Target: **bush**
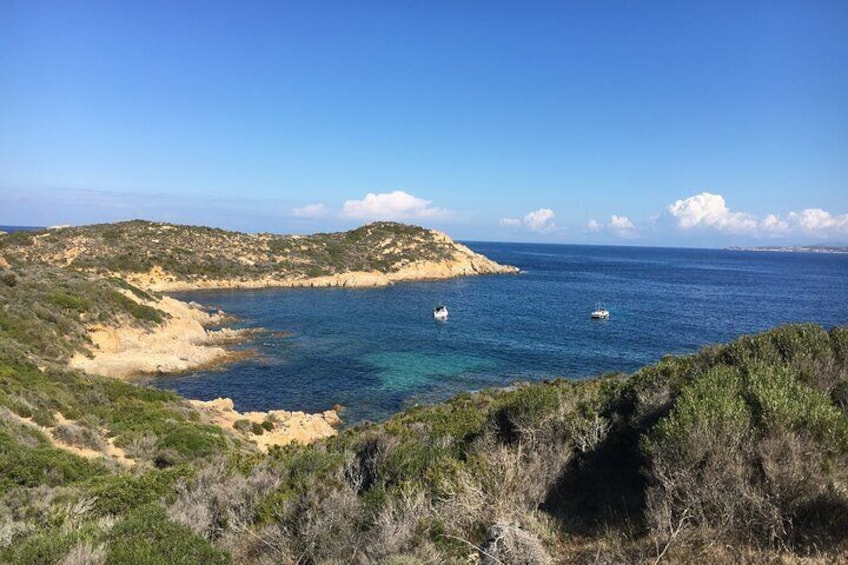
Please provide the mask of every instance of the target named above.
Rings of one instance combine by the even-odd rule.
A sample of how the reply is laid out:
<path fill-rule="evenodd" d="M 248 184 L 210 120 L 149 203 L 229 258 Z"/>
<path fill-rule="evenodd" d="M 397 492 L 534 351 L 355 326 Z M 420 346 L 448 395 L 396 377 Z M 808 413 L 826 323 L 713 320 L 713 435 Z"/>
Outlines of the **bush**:
<path fill-rule="evenodd" d="M 763 432 L 778 430 L 800 431 L 811 435 L 823 446 L 832 451 L 838 451 L 848 449 L 848 419 L 831 403 L 831 399 L 824 393 L 802 382 L 793 371 L 786 368 L 759 365 L 748 370 L 746 375 L 747 395 L 758 429 Z"/>
<path fill-rule="evenodd" d="M 5 552 L 0 551 L 0 556 L 5 563 L 25 565 L 46 564 L 58 563 L 65 555 L 69 553 L 77 542 L 77 535 L 58 534 L 54 531 L 34 535 L 23 540 L 19 543 L 11 547 Z"/>
<path fill-rule="evenodd" d="M 161 470 L 152 470 L 140 475 L 127 474 L 105 475 L 94 478 L 85 484 L 88 492 L 96 499 L 95 510 L 101 516 L 109 515 L 118 516 L 144 505 L 174 496 L 174 487 L 178 482 L 192 475 L 193 470 L 185 465 Z"/>
<path fill-rule="evenodd" d="M 70 423 L 57 426 L 51 431 L 54 438 L 67 444 L 102 452 L 108 445 L 98 432 L 90 428 L 73 423 Z"/>
<path fill-rule="evenodd" d="M 6 431 L 0 429 L 0 494 L 15 485 L 32 487 L 44 484 L 55 486 L 77 482 L 103 472 L 103 467 L 99 464 L 52 447 L 46 442 L 34 447 L 24 446 L 16 443 Z"/>
<path fill-rule="evenodd" d="M 155 504 L 150 504 L 138 508 L 130 513 L 126 518 L 113 527 L 109 535 L 107 564 L 143 563 L 153 565 L 194 565 L 200 563 L 211 565 L 222 564 L 230 564 L 232 561 L 229 555 L 215 549 L 205 540 L 188 529 L 169 520 L 163 508 Z"/>
<path fill-rule="evenodd" d="M 67 310 L 72 310 L 78 312 L 84 312 L 90 308 L 90 304 L 84 299 L 78 296 L 74 296 L 66 293 L 56 293 L 49 297 L 48 298 L 48 302 L 56 307 Z"/>
<path fill-rule="evenodd" d="M 718 537 L 734 534 L 755 535 L 781 526 L 772 519 L 773 510 L 751 490 L 750 462 L 754 439 L 750 411 L 744 400 L 742 377 L 736 369 L 716 368 L 701 376 L 684 388 L 671 413 L 659 422 L 643 442 L 643 448 L 650 461 L 650 477 L 653 483 L 648 493 L 647 506 L 648 521 L 655 534 L 662 539 L 686 525 L 696 525 L 715 532 Z"/>
<path fill-rule="evenodd" d="M 251 429 L 251 422 L 247 419 L 237 419 L 233 424 L 233 428 L 240 432 L 247 434 Z"/>

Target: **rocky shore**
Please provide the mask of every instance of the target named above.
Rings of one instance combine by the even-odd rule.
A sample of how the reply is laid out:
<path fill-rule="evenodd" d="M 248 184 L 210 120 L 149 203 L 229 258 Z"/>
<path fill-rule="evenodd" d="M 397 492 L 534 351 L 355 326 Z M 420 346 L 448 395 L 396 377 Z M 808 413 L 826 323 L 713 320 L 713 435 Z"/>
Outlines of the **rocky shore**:
<path fill-rule="evenodd" d="M 227 328 L 211 331 L 207 328 L 227 321 L 224 312 L 209 313 L 197 304 L 184 302 L 168 297 L 145 300 L 126 290 L 125 296 L 139 303 L 159 309 L 166 314 L 162 323 L 151 327 L 141 327 L 129 323 L 116 326 L 91 326 L 89 330 L 92 347 L 88 355 L 79 352 L 70 360 L 70 366 L 88 373 L 123 379 L 152 374 L 177 373 L 231 361 L 245 354 L 226 349 L 223 345 L 244 340 L 252 330 L 235 330 Z M 318 414 L 280 410 L 239 413 L 235 410 L 231 399 L 219 399 L 208 402 L 189 400 L 206 421 L 255 444 L 264 452 L 274 445 L 286 445 L 292 442 L 307 443 L 334 435 L 341 421 L 335 409 Z"/>
<path fill-rule="evenodd" d="M 153 327 L 141 327 L 130 324 L 115 326 L 91 325 L 88 330 L 93 347 L 89 356 L 79 352 L 71 358 L 70 365 L 87 373 L 125 379 L 144 374 L 176 373 L 224 362 L 240 355 L 222 347 L 221 343 L 236 341 L 244 337 L 247 331 L 227 329 L 211 331 L 206 327 L 222 323 L 223 313 L 209 314 L 199 307 L 168 297 L 152 300 L 143 300 L 128 291 L 124 294 L 132 300 L 161 310 L 166 316 L 162 323 Z"/>
<path fill-rule="evenodd" d="M 188 279 L 168 272 L 159 265 L 144 273 L 114 273 L 132 284 L 152 292 L 168 292 L 213 289 L 300 288 L 316 287 L 363 288 L 381 287 L 404 281 L 437 280 L 466 276 L 497 274 L 517 274 L 520 270 L 515 266 L 502 265 L 451 240 L 445 234 L 438 234 L 448 243 L 454 247 L 454 253 L 450 259 L 414 261 L 394 271 L 353 271 L 316 277 L 286 276 L 267 274 L 260 277 L 243 276 L 236 278 L 195 277 Z"/>
<path fill-rule="evenodd" d="M 304 444 L 335 435 L 337 427 L 342 423 L 335 408 L 321 413 L 311 414 L 300 411 L 272 410 L 265 412 L 252 411 L 241 413 L 236 411 L 232 400 L 228 398 L 218 398 L 210 401 L 191 400 L 190 402 L 201 414 L 206 421 L 236 433 L 246 440 L 254 443 L 263 451 L 267 451 L 272 446 L 289 444 L 293 442 Z"/>

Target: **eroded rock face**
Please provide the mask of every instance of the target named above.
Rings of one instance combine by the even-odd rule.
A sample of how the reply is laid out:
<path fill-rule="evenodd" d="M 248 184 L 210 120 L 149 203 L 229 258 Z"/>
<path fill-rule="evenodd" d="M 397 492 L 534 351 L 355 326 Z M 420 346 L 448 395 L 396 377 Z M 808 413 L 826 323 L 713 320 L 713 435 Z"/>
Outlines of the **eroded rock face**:
<path fill-rule="evenodd" d="M 365 288 L 386 286 L 403 281 L 448 279 L 453 277 L 495 274 L 515 274 L 519 272 L 519 268 L 499 264 L 480 254 L 475 253 L 465 246 L 451 241 L 455 248 L 451 259 L 413 261 L 396 269 L 385 272 L 379 271 L 354 271 L 314 277 L 292 277 L 264 276 L 256 278 L 245 277 L 225 279 L 197 278 L 191 280 L 183 279 L 156 266 L 146 273 L 131 273 L 122 275 L 130 283 L 154 292 L 166 292 L 205 289 L 232 288 L 301 287 L 314 287 Z"/>
<path fill-rule="evenodd" d="M 93 326 L 89 328 L 89 336 L 92 342 L 91 357 L 78 353 L 70 361 L 70 366 L 90 374 L 98 374 L 121 379 L 140 374 L 148 374 L 180 372 L 209 365 L 226 359 L 231 354 L 221 346 L 211 345 L 216 339 L 215 332 L 208 332 L 204 326 L 216 323 L 217 318 L 196 307 L 168 297 L 151 301 L 143 301 L 127 291 L 126 297 L 161 310 L 168 315 L 162 323 L 150 328 L 138 327 L 129 323 L 118 326 Z"/>

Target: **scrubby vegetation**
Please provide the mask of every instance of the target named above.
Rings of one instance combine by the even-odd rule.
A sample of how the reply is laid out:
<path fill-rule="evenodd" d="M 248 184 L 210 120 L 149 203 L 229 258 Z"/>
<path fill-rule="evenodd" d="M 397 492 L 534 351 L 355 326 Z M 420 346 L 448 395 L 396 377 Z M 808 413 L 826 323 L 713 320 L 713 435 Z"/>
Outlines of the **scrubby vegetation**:
<path fill-rule="evenodd" d="M 144 273 L 156 266 L 181 279 L 251 279 L 269 275 L 280 277 L 311 277 L 355 271 L 396 271 L 418 260 L 443 260 L 452 257 L 455 250 L 452 244 L 439 238 L 435 233 L 420 227 L 388 222 L 375 223 L 346 232 L 318 234 L 305 237 L 268 234 L 246 234 L 205 227 L 184 226 L 135 220 L 127 222 L 31 232 L 16 232 L 0 238 L 0 255 L 13 262 L 46 263 L 105 273 Z"/>
<path fill-rule="evenodd" d="M 46 268 L 18 267 L 1 273 L 15 284 L 0 284 L 0 563 L 492 563 L 766 562 L 837 561 L 848 552 L 848 327 L 825 330 L 813 325 L 787 326 L 681 357 L 669 357 L 630 376 L 610 375 L 583 382 L 561 380 L 461 395 L 441 405 L 414 407 L 379 425 L 362 425 L 314 445 L 277 447 L 265 456 L 197 420 L 197 414 L 174 394 L 116 381 L 84 376 L 67 370 L 64 362 L 72 352 L 86 348 L 85 321 L 125 317 L 141 324 L 157 324 L 155 316 L 137 316 L 111 293 L 129 290 L 114 282 Z M 101 452 L 109 445 L 125 450 L 133 466 L 108 457 L 83 457 L 57 443 Z M 244 423 L 254 435 L 274 425 Z"/>

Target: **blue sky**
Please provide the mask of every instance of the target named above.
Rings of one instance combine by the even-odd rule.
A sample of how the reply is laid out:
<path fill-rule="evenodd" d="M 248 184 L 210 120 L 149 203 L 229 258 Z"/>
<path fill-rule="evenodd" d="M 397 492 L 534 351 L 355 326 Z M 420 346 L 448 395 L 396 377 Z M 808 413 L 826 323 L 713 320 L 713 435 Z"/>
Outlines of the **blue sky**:
<path fill-rule="evenodd" d="M 726 244 L 848 242 L 848 3 L 844 2 L 343 2 L 53 2 L 5 0 L 0 13 L 0 224 L 78 224 L 140 217 L 253 231 L 298 232 L 345 229 L 376 218 L 396 219 L 436 227 L 464 239 L 713 246 Z"/>

